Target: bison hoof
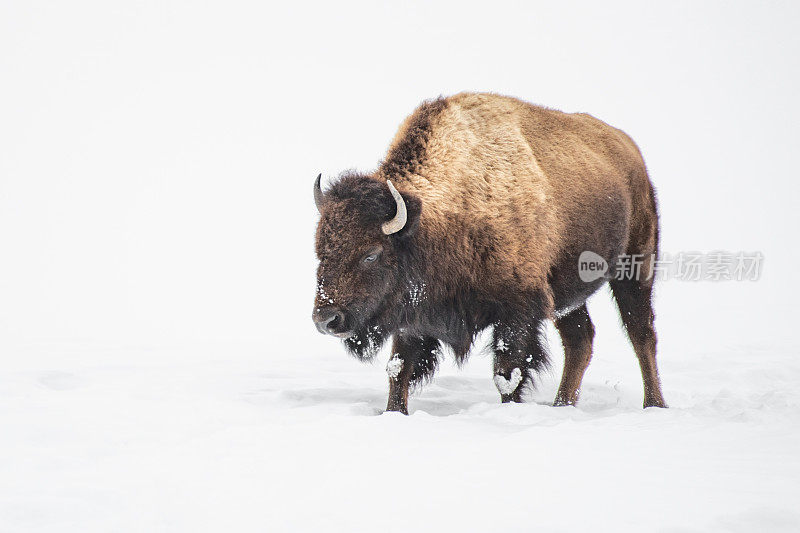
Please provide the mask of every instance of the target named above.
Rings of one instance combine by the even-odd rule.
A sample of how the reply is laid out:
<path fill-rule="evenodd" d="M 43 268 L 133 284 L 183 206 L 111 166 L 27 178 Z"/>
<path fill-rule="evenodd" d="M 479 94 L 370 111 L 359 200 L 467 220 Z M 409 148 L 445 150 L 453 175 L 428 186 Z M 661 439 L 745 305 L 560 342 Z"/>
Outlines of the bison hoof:
<path fill-rule="evenodd" d="M 523 403 L 523 402 L 519 394 L 515 392 L 511 394 L 501 394 L 501 403 Z"/>

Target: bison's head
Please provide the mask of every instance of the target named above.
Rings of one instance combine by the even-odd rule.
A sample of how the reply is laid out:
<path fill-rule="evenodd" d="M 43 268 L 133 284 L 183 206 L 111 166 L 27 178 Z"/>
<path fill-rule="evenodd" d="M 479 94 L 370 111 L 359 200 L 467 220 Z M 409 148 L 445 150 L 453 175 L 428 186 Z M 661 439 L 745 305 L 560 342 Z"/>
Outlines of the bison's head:
<path fill-rule="evenodd" d="M 316 296 L 313 318 L 318 331 L 345 339 L 348 348 L 360 355 L 366 355 L 380 344 L 387 334 L 380 330 L 386 326 L 380 319 L 402 294 L 403 267 L 410 253 L 411 239 L 418 224 L 421 204 L 420 200 L 408 193 L 400 193 L 390 181 L 357 174 L 348 174 L 339 179 L 323 194 L 318 176 L 314 187 L 315 200 L 321 215 L 316 234 L 316 251 L 319 261 Z"/>

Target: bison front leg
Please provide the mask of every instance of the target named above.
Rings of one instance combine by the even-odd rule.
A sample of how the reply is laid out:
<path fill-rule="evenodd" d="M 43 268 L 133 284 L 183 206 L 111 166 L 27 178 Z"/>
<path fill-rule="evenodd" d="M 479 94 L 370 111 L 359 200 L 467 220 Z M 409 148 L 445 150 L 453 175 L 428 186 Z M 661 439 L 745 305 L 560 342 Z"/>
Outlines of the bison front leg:
<path fill-rule="evenodd" d="M 420 337 L 396 335 L 393 341 L 392 354 L 387 364 L 387 373 L 389 377 L 389 395 L 387 407 L 387 411 L 398 411 L 404 414 L 408 414 L 408 397 L 410 388 L 432 377 L 438 365 L 439 357 L 439 343 L 437 339 L 430 337 Z"/>
<path fill-rule="evenodd" d="M 493 344 L 494 356 L 494 382 L 500 394 L 502 403 L 513 402 L 522 402 L 521 395 L 526 386 L 533 386 L 531 374 L 539 371 L 546 365 L 547 356 L 542 337 L 543 322 L 539 320 L 531 320 L 531 322 L 520 325 L 496 324 L 494 330 Z"/>

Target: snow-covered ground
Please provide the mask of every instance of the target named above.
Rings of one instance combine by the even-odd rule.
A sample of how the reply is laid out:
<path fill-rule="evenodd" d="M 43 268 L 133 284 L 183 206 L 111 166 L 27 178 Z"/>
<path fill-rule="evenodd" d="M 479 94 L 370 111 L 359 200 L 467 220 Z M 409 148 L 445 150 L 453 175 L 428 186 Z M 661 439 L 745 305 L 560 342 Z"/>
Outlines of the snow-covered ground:
<path fill-rule="evenodd" d="M 661 355 L 661 366 L 669 410 L 641 409 L 641 384 L 632 352 L 595 354 L 578 407 L 551 407 L 560 365 L 545 377 L 531 404 L 501 405 L 492 381 L 488 357 L 477 354 L 462 371 L 446 363 L 433 383 L 411 399 L 409 416 L 382 412 L 386 401 L 385 355 L 368 366 L 347 358 L 334 344 L 327 353 L 271 347 L 239 346 L 152 348 L 61 345 L 20 347 L 0 379 L 0 531 L 565 531 L 787 531 L 800 530 L 798 500 L 800 477 L 800 355 L 794 350 L 755 349 Z"/>

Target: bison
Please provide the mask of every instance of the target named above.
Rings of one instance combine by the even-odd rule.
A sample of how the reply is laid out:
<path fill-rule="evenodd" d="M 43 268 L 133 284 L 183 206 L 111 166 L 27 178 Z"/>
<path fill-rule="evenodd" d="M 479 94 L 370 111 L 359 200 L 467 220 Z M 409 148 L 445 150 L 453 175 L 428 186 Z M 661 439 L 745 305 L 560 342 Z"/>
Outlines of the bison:
<path fill-rule="evenodd" d="M 579 273 L 579 256 L 590 251 L 613 272 L 623 256 L 641 257 L 643 274 L 651 272 L 658 248 L 659 227 L 655 194 L 640 151 L 628 135 L 585 113 L 570 114 L 494 94 L 464 93 L 424 102 L 403 122 L 382 163 L 371 173 L 345 172 L 323 193 L 318 175 L 313 191 L 320 217 L 316 232 L 316 251 L 319 261 L 313 321 L 320 332 L 341 338 L 347 350 L 361 360 L 370 360 L 390 336 L 393 344 L 387 370 L 389 377 L 388 410 L 407 414 L 409 388 L 430 380 L 446 347 L 450 347 L 459 363 L 465 359 L 477 335 L 491 326 L 495 384 L 503 402 L 520 402 L 524 391 L 548 362 L 544 332 L 545 320 L 553 320 L 564 345 L 565 366 L 554 405 L 576 404 L 582 379 L 591 358 L 594 328 L 586 307 L 587 298 L 608 282 L 640 365 L 644 386 L 644 406 L 665 407 L 656 364 L 656 338 L 651 297 L 653 276 L 598 276 L 587 281 Z"/>

